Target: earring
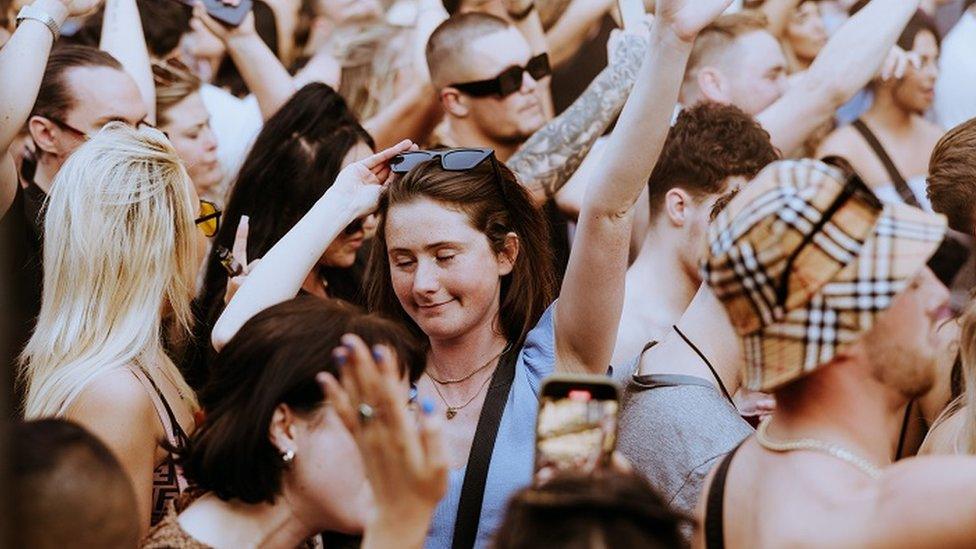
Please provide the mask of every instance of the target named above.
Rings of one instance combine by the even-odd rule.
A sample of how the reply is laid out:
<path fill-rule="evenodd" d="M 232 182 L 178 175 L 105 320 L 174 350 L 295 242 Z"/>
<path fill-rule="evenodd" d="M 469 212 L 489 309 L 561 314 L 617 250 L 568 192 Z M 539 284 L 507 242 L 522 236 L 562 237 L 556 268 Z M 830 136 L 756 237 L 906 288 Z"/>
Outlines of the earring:
<path fill-rule="evenodd" d="M 294 450 L 289 449 L 281 454 L 281 458 L 283 462 L 287 465 L 291 463 L 294 460 L 295 454 Z"/>

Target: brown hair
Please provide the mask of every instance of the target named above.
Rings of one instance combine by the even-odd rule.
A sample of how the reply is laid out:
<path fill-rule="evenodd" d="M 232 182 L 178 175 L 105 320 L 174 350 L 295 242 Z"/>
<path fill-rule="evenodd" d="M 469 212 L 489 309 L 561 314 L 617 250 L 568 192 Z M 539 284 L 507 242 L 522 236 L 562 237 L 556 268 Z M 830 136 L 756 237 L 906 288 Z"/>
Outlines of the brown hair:
<path fill-rule="evenodd" d="M 48 118 L 64 119 L 67 112 L 75 106 L 75 99 L 68 87 L 66 76 L 69 69 L 85 67 L 92 68 L 104 67 L 124 71 L 122 65 L 111 55 L 101 50 L 89 46 L 73 45 L 57 46 L 49 56 L 36 101 L 31 112 L 31 116 L 40 116 Z"/>
<path fill-rule="evenodd" d="M 716 55 L 728 51 L 731 46 L 738 38 L 756 31 L 766 31 L 767 21 L 765 16 L 758 12 L 745 11 L 721 16 L 702 30 L 695 41 L 692 51 L 689 58 L 685 75 L 685 84 L 693 83 L 697 76 L 697 70 L 702 66 L 714 62 Z"/>
<path fill-rule="evenodd" d="M 341 344 L 340 338 L 347 333 L 357 334 L 368 345 L 387 345 L 394 351 L 401 370 L 413 382 L 419 377 L 425 364 L 424 356 L 416 340 L 395 322 L 362 312 L 359 308 L 341 301 L 303 296 L 267 308 L 248 320 L 222 350 L 199 397 L 206 417 L 184 449 L 176 449 L 187 478 L 196 488 L 212 492 L 223 500 L 237 499 L 246 503 L 273 502 L 282 490 L 282 473 L 286 466 L 267 434 L 276 408 L 283 403 L 297 414 L 307 416 L 320 408 L 326 398 L 315 377 L 324 370 L 340 380 L 343 373 L 333 358 L 332 351 Z"/>
<path fill-rule="evenodd" d="M 651 220 L 655 219 L 661 209 L 664 195 L 672 188 L 681 187 L 697 197 L 723 192 L 726 179 L 735 176 L 742 176 L 750 179 L 768 164 L 778 159 L 779 155 L 771 143 L 769 134 L 751 117 L 735 106 L 704 102 L 683 110 L 669 133 L 658 161 L 651 174 L 648 183 Z"/>
<path fill-rule="evenodd" d="M 484 233 L 496 254 L 503 250 L 507 233 L 513 232 L 518 236 L 520 250 L 511 273 L 501 278 L 499 324 L 504 335 L 512 345 L 519 346 L 553 300 L 555 285 L 552 253 L 549 246 L 548 227 L 542 212 L 534 206 L 528 193 L 517 181 L 514 173 L 503 164 L 492 158 L 465 172 L 443 170 L 437 160 L 421 163 L 403 177 L 391 183 L 381 196 L 378 211 L 381 219 L 372 248 L 366 276 L 367 298 L 371 310 L 401 320 L 414 333 L 426 340 L 422 331 L 403 309 L 392 287 L 389 257 L 385 237 L 387 214 L 391 206 L 425 198 L 457 207 L 467 214 L 470 226 Z M 492 165 L 496 161 L 498 177 Z"/>
<path fill-rule="evenodd" d="M 160 127 L 168 125 L 171 121 L 167 115 L 168 110 L 181 102 L 192 94 L 200 90 L 202 83 L 200 79 L 195 75 L 182 62 L 172 59 L 164 62 L 154 61 L 152 65 L 152 69 L 156 93 L 156 101 L 157 123 Z"/>
<path fill-rule="evenodd" d="M 678 527 L 689 519 L 676 513 L 642 476 L 632 473 L 625 473 L 611 470 L 601 471 L 592 474 L 564 473 L 538 487 L 523 488 L 511 498 L 503 521 L 496 534 L 495 549 L 516 549 L 542 547 L 621 547 L 667 548 L 684 546 Z"/>
<path fill-rule="evenodd" d="M 454 15 L 440 24 L 432 33 L 427 43 L 425 52 L 432 82 L 435 87 L 440 88 L 456 82 L 458 67 L 464 63 L 464 57 L 470 43 L 482 37 L 499 32 L 504 32 L 511 27 L 506 21 L 492 15 L 472 12 Z"/>
<path fill-rule="evenodd" d="M 953 229 L 971 235 L 976 231 L 976 217 L 973 212 L 976 208 L 976 143 L 976 117 L 959 125 L 947 132 L 937 143 L 930 158 L 927 195 L 932 204 L 934 210 L 947 216 L 949 225 Z"/>

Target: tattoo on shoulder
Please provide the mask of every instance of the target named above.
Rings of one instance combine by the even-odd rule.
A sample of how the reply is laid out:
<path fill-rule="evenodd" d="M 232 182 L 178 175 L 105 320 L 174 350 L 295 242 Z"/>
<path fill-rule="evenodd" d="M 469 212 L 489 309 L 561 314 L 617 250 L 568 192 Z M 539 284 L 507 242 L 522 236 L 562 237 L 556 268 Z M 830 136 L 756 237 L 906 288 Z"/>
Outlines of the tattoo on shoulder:
<path fill-rule="evenodd" d="M 646 40 L 638 35 L 624 34 L 613 53 L 609 64 L 591 83 L 577 100 L 561 114 L 531 136 L 506 163 L 519 177 L 523 184 L 533 192 L 541 191 L 548 197 L 552 196 L 566 183 L 582 162 L 594 144 L 622 108 L 638 74 L 646 48 Z"/>

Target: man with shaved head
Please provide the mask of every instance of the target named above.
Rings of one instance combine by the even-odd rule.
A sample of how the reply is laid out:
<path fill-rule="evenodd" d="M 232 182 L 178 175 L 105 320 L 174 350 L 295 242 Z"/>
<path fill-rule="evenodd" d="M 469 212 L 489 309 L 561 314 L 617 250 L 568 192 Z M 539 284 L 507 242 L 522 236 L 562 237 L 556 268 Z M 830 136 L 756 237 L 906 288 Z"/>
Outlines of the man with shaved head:
<path fill-rule="evenodd" d="M 540 87 L 540 80 L 545 80 L 551 72 L 547 53 L 533 52 L 528 42 L 516 28 L 500 18 L 484 13 L 460 13 L 446 20 L 431 34 L 426 51 L 432 81 L 446 114 L 445 127 L 437 145 L 456 147 L 489 147 L 515 171 L 539 204 L 549 201 L 574 173 L 596 140 L 620 111 L 635 80 L 647 41 L 642 35 L 627 32 L 612 40 L 609 65 L 593 81 L 584 93 L 558 117 L 547 122 L 542 99 L 549 91 Z"/>

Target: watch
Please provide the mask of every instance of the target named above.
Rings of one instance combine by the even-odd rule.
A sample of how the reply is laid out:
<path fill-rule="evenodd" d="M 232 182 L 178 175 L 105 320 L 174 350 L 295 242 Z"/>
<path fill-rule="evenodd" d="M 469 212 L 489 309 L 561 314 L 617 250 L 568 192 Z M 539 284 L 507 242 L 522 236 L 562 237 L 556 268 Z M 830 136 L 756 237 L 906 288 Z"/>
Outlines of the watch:
<path fill-rule="evenodd" d="M 18 25 L 25 19 L 31 19 L 43 23 L 51 32 L 56 42 L 60 35 L 60 26 L 54 18 L 43 9 L 32 5 L 26 5 L 17 13 L 16 21 Z"/>

